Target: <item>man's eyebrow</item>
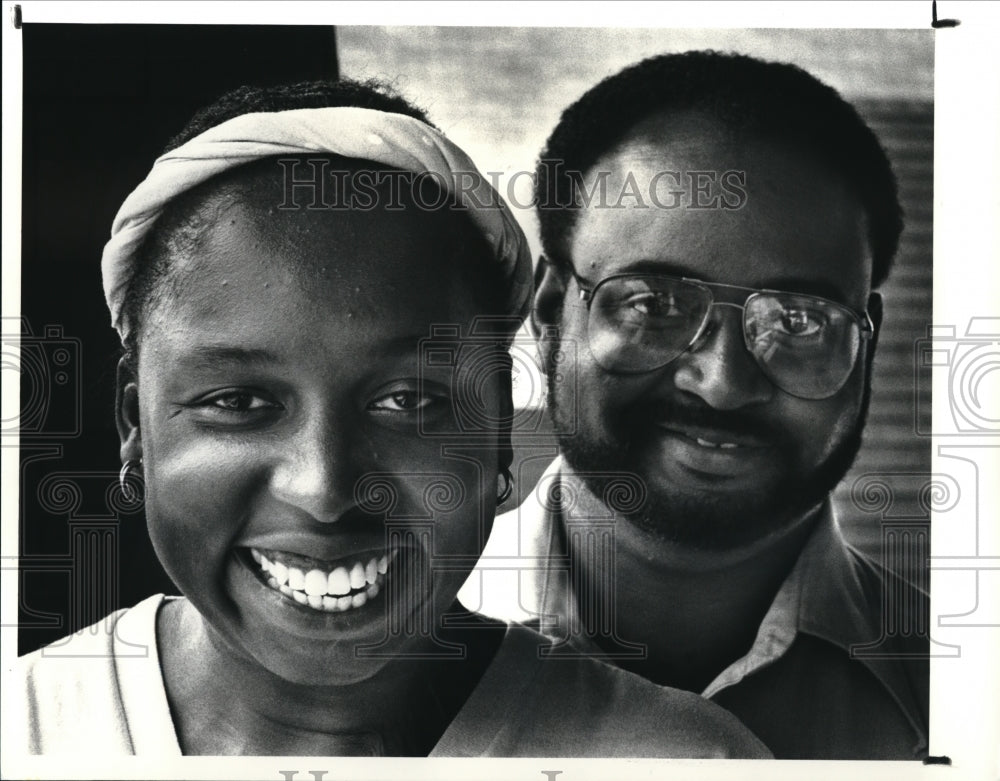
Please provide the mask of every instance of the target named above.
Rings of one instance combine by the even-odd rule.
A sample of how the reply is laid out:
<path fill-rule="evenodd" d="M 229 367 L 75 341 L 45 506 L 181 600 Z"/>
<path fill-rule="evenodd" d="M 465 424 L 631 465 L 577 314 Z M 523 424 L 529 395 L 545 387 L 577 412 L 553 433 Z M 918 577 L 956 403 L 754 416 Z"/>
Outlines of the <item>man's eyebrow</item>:
<path fill-rule="evenodd" d="M 619 268 L 615 269 L 614 274 L 662 274 L 671 276 L 686 277 L 694 279 L 703 279 L 703 273 L 693 266 L 689 266 L 674 258 L 662 258 L 660 259 L 641 259 L 630 262 Z"/>
<path fill-rule="evenodd" d="M 830 280 L 791 276 L 763 279 L 762 284 L 751 287 L 820 296 L 843 304 L 849 300 L 845 290 Z M 662 274 L 672 276 L 683 277 L 708 283 L 731 284 L 730 280 L 720 279 L 706 279 L 703 271 L 672 258 L 667 259 L 643 259 L 632 262 L 615 270 L 614 274 Z"/>
<path fill-rule="evenodd" d="M 849 299 L 845 291 L 840 287 L 829 280 L 813 279 L 798 277 L 784 277 L 769 280 L 761 288 L 800 293 L 822 297 L 845 305 Z"/>

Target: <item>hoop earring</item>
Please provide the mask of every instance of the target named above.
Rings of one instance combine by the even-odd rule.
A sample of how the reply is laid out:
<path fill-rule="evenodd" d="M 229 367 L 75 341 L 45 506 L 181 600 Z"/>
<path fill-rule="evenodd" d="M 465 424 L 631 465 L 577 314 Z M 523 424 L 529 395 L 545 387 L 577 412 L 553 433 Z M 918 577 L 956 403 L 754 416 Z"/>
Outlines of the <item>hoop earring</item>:
<path fill-rule="evenodd" d="M 498 486 L 497 505 L 503 504 L 511 495 L 513 490 L 513 479 L 512 474 L 509 468 L 504 468 L 498 475 Z M 503 485 L 501 489 L 501 480 Z"/>
<path fill-rule="evenodd" d="M 138 494 L 134 491 L 130 474 L 133 469 L 141 469 L 142 465 L 142 459 L 135 460 L 129 459 L 122 466 L 119 473 L 119 483 L 122 495 L 125 500 L 129 502 L 137 501 Z"/>

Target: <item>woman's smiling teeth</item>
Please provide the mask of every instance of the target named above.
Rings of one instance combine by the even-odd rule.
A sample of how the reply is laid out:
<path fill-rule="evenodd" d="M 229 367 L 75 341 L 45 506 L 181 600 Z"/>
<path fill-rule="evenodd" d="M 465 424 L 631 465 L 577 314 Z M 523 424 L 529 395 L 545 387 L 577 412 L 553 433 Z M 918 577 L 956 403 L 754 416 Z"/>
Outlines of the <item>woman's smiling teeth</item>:
<path fill-rule="evenodd" d="M 274 553 L 250 548 L 252 558 L 260 567 L 268 586 L 290 597 L 300 604 L 325 612 L 340 612 L 364 606 L 369 599 L 377 596 L 384 581 L 388 566 L 388 557 L 372 558 L 366 563 L 357 560 L 351 567 L 315 568 L 305 571 L 301 568 L 278 561 Z"/>

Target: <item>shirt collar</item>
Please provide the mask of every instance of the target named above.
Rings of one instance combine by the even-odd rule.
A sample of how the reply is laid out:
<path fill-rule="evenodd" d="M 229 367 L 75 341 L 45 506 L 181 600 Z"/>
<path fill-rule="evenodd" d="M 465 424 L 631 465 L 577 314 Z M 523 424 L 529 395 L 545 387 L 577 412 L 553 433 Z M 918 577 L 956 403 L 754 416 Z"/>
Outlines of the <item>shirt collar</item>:
<path fill-rule="evenodd" d="M 869 668 L 894 698 L 920 733 L 927 731 L 919 715 L 921 711 L 905 673 L 893 653 L 864 654 L 863 645 L 873 649 L 884 640 L 883 616 L 862 583 L 857 555 L 843 537 L 829 500 L 822 507 L 820 516 L 795 565 L 779 589 L 762 622 L 752 648 L 718 675 L 702 694 L 708 698 L 784 655 L 799 632 L 821 638 L 840 648 Z M 550 489 L 564 467 L 560 456 L 545 470 L 537 488 L 518 509 L 508 514 L 508 528 L 516 529 L 517 555 L 533 557 L 537 565 L 520 571 L 519 608 L 540 618 L 541 631 L 558 635 L 576 616 L 577 608 L 569 586 L 569 560 L 565 547 L 558 504 L 551 499 L 558 494 Z M 579 650 L 601 655 L 599 648 L 585 640 L 586 647 Z M 513 535 L 508 535 L 508 549 L 514 542 Z"/>

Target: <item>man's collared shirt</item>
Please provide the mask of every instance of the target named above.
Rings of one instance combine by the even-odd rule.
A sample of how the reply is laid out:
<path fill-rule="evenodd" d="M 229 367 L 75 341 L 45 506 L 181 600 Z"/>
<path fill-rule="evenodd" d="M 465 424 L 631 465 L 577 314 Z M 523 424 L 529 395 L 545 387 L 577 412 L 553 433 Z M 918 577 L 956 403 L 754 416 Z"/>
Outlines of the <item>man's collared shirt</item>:
<path fill-rule="evenodd" d="M 796 563 L 776 595 L 748 652 L 721 672 L 701 694 L 737 715 L 779 758 L 824 759 L 919 759 L 927 755 L 929 670 L 927 633 L 928 605 L 926 595 L 871 562 L 845 543 L 828 502 Z M 526 623 L 566 643 L 573 653 L 602 656 L 593 640 L 582 634 L 570 583 L 569 559 L 565 547 L 557 482 L 562 459 L 556 459 L 527 500 L 517 509 L 498 518 L 478 565 L 459 595 L 465 607 L 505 620 Z"/>

